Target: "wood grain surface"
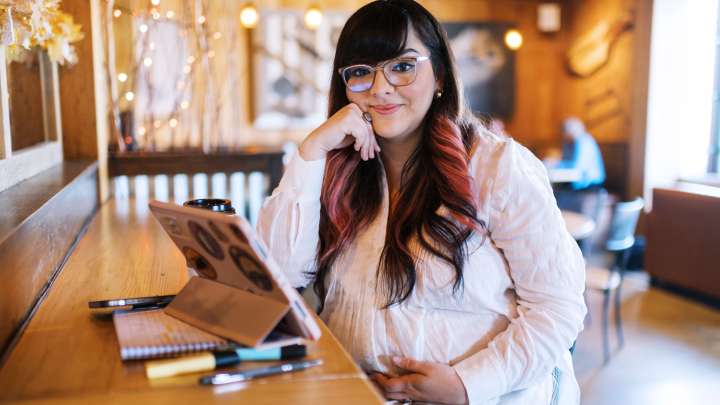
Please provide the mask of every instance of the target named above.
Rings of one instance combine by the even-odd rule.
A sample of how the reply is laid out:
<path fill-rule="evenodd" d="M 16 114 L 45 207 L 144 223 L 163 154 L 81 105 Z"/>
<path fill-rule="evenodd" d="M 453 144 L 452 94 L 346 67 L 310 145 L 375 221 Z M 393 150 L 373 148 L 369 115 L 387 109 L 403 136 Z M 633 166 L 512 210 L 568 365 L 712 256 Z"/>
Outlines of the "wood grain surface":
<path fill-rule="evenodd" d="M 383 402 L 369 381 L 323 324 L 323 338 L 308 345 L 308 359 L 321 358 L 325 363 L 321 366 L 299 372 L 275 376 L 247 383 L 218 387 L 204 387 L 197 384 L 198 374 L 151 381 L 145 378 L 142 362 L 121 362 L 118 345 L 111 320 L 91 314 L 87 307 L 89 300 L 177 293 L 188 279 L 183 257 L 147 209 L 147 202 L 138 200 L 111 200 L 101 208 L 17 345 L 0 371 L 0 401 L 21 401 L 31 403 L 212 403 L 228 401 L 246 401 L 253 404 L 270 403 L 312 404 L 319 403 L 347 403 L 370 404 Z M 256 367 L 258 363 L 247 363 L 235 368 Z"/>
<path fill-rule="evenodd" d="M 64 262 L 82 230 L 94 213 L 98 205 L 96 193 L 97 165 L 89 162 L 65 162 L 43 173 L 0 193 L 0 259 L 0 330 L 0 365 L 4 354 L 10 348 L 44 292 Z"/>

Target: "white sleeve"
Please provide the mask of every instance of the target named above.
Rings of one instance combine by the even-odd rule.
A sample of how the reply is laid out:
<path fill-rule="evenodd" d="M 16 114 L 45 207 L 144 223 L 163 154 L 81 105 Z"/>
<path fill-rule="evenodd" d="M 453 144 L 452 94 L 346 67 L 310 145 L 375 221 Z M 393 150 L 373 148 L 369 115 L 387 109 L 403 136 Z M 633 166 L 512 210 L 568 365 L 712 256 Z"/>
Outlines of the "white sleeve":
<path fill-rule="evenodd" d="M 511 319 L 508 328 L 496 336 L 486 348 L 453 365 L 464 384 L 471 404 L 477 404 L 495 399 L 507 393 L 532 386 L 547 378 L 582 330 L 586 309 L 583 297 L 585 273 L 584 261 L 577 245 L 566 229 L 552 192 L 544 166 L 527 149 L 510 140 L 501 147 L 491 193 L 488 227 L 492 241 L 503 253 L 507 261 L 517 297 L 517 317 Z"/>
<path fill-rule="evenodd" d="M 306 274 L 315 270 L 315 261 L 319 239 L 320 197 L 326 160 L 304 161 L 297 152 L 290 159 L 279 185 L 265 201 L 260 211 L 257 226 L 258 233 L 270 251 L 270 254 L 284 272 L 293 287 L 306 287 L 312 279 Z"/>

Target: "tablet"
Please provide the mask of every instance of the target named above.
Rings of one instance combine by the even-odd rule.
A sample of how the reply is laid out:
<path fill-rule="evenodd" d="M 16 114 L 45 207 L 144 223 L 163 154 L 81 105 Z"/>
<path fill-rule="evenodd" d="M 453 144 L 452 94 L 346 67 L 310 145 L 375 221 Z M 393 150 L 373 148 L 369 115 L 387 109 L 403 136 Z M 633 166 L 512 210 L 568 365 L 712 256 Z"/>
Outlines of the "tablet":
<path fill-rule="evenodd" d="M 156 201 L 151 201 L 148 207 L 186 259 L 188 267 L 192 268 L 198 273 L 199 277 L 247 292 L 289 307 L 280 324 L 281 329 L 294 335 L 313 340 L 319 339 L 321 332 L 314 316 L 299 293 L 290 285 L 282 271 L 274 261 L 265 245 L 248 222 L 241 216 Z"/>

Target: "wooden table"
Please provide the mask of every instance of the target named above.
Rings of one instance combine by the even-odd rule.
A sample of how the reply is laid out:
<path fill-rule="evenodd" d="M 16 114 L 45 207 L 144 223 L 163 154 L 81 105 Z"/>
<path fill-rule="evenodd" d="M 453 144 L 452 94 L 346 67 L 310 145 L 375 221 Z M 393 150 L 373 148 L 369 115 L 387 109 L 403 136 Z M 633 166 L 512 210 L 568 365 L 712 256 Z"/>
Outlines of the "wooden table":
<path fill-rule="evenodd" d="M 575 240 L 581 240 L 591 236 L 596 227 L 596 223 L 591 218 L 579 213 L 565 210 L 561 210 L 561 213 L 566 225 L 568 231 Z"/>
<path fill-rule="evenodd" d="M 578 169 L 566 168 L 549 168 L 547 169 L 549 180 L 553 183 L 571 183 L 576 181 L 581 178 L 581 173 Z"/>
<path fill-rule="evenodd" d="M 169 294 L 177 293 L 187 280 L 186 267 L 182 256 L 148 211 L 146 202 L 131 200 L 109 201 L 102 206 L 15 347 L 0 370 L 0 402 L 45 403 L 161 404 L 230 402 L 256 404 L 274 403 L 311 404 L 331 403 L 376 404 L 384 402 L 365 375 L 324 325 L 322 338 L 308 346 L 308 358 L 322 358 L 325 364 L 308 370 L 266 378 L 252 382 L 205 388 L 197 384 L 197 374 L 152 381 L 145 378 L 142 362 L 121 362 L 112 321 L 92 316 L 87 307 L 87 301 L 107 298 Z M 249 363 L 240 367 L 257 366 Z"/>

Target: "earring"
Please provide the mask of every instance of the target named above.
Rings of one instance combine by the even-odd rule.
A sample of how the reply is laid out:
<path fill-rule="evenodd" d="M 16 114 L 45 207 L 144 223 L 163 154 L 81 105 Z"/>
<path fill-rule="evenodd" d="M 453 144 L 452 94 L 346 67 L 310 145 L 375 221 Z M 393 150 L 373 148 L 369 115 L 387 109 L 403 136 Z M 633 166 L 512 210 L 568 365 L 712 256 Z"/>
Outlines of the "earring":
<path fill-rule="evenodd" d="M 435 98 L 438 99 L 442 96 L 442 91 L 438 90 L 435 94 Z"/>

